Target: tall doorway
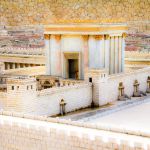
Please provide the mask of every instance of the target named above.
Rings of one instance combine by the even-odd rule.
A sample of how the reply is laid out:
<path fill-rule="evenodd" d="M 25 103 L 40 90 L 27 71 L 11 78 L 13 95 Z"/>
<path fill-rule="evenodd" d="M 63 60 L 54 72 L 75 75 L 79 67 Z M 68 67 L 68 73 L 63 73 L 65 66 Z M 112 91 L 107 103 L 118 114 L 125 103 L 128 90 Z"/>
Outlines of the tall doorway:
<path fill-rule="evenodd" d="M 79 79 L 81 79 L 81 74 L 80 76 L 81 70 L 81 65 L 80 67 L 81 63 L 80 52 L 63 52 L 62 59 L 62 66 L 63 70 L 62 75 L 64 78 Z"/>
<path fill-rule="evenodd" d="M 79 79 L 79 74 L 78 76 L 79 72 L 78 61 L 78 59 L 68 59 L 68 68 L 69 78 L 75 79 Z"/>

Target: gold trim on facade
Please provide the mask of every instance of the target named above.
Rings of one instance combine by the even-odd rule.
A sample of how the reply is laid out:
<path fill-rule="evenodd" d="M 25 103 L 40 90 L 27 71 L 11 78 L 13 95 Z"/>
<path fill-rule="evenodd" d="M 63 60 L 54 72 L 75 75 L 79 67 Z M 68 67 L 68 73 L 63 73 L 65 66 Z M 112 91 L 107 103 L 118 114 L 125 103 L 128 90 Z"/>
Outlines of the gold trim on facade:
<path fill-rule="evenodd" d="M 54 31 L 59 32 L 63 31 L 66 32 L 64 31 L 69 32 L 69 31 L 72 32 L 100 32 L 107 31 L 122 30 L 127 30 L 127 27 L 125 26 L 115 26 L 111 27 L 113 26 L 103 27 L 104 26 L 98 27 L 90 27 L 82 26 L 84 27 L 74 26 L 76 27 L 70 26 L 66 27 L 58 26 L 54 27 L 54 26 L 52 27 L 45 27 L 45 31 L 47 32 Z"/>
<path fill-rule="evenodd" d="M 124 38 L 128 37 L 127 36 L 127 33 L 123 33 L 122 36 Z"/>
<path fill-rule="evenodd" d="M 96 35 L 93 37 L 97 40 L 101 40 L 105 37 L 102 35 Z"/>
<path fill-rule="evenodd" d="M 87 41 L 89 39 L 89 35 L 84 35 L 82 36 L 85 41 Z"/>
<path fill-rule="evenodd" d="M 55 38 L 58 42 L 61 38 L 61 35 L 55 35 Z"/>
<path fill-rule="evenodd" d="M 50 35 L 48 34 L 44 34 L 44 39 L 49 40 L 50 39 Z"/>
<path fill-rule="evenodd" d="M 106 40 L 110 39 L 110 36 L 108 35 L 104 35 L 104 39 Z"/>

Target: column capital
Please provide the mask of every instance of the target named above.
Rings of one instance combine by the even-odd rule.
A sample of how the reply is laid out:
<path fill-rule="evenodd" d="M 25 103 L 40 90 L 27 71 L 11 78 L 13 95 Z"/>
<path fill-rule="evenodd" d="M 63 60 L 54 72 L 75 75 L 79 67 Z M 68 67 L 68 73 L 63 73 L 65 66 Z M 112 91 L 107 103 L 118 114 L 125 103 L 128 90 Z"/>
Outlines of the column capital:
<path fill-rule="evenodd" d="M 123 33 L 122 36 L 124 38 L 128 37 L 127 36 L 127 33 Z"/>
<path fill-rule="evenodd" d="M 57 34 L 59 35 L 55 35 L 55 38 L 58 42 L 61 38 L 61 35 Z"/>
<path fill-rule="evenodd" d="M 83 39 L 86 41 L 89 39 L 89 35 L 82 35 Z"/>
<path fill-rule="evenodd" d="M 104 35 L 96 35 L 93 37 L 97 40 L 102 40 L 104 37 Z"/>
<path fill-rule="evenodd" d="M 44 39 L 49 40 L 50 39 L 50 35 L 48 34 L 44 34 Z"/>
<path fill-rule="evenodd" d="M 104 39 L 107 40 L 111 37 L 107 34 L 105 36 L 104 34 Z"/>

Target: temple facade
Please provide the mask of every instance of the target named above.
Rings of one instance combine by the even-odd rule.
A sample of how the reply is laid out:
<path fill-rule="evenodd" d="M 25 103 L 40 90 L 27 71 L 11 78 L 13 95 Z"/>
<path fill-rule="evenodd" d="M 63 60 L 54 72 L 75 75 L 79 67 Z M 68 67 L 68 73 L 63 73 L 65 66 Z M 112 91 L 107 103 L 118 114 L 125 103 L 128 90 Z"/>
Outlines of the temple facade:
<path fill-rule="evenodd" d="M 46 71 L 47 75 L 57 76 L 65 78 L 84 79 L 84 73 L 86 69 L 104 69 L 108 70 L 109 74 L 111 74 L 123 72 L 124 68 L 124 61 L 125 39 L 127 27 L 126 24 L 58 24 L 56 25 L 50 25 L 45 27 L 45 31 L 44 35 L 45 39 L 46 64 Z"/>

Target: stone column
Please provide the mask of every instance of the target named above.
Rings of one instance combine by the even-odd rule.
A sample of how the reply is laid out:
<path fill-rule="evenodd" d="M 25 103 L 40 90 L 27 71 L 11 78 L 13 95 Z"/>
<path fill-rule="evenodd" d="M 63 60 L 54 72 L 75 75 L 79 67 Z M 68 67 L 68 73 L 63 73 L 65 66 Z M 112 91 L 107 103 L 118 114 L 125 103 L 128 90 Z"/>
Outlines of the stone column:
<path fill-rule="evenodd" d="M 88 42 L 89 36 L 87 35 L 83 35 L 83 52 L 84 58 L 83 56 L 84 63 L 82 64 L 84 64 L 83 68 L 85 69 L 83 70 L 87 70 L 89 66 L 89 53 Z"/>
<path fill-rule="evenodd" d="M 109 60 L 110 62 L 109 58 L 109 54 L 110 56 L 109 51 L 110 47 L 110 43 L 109 39 L 110 39 L 109 35 L 105 35 L 104 38 L 105 42 L 104 45 L 105 49 L 104 47 L 105 55 L 105 68 L 108 69 L 109 69 Z"/>
<path fill-rule="evenodd" d="M 61 63 L 61 35 L 51 35 L 50 44 L 50 53 L 51 57 L 50 55 L 51 63 L 51 75 L 57 76 L 61 76 L 62 72 Z"/>
<path fill-rule="evenodd" d="M 9 69 L 8 68 L 8 65 L 7 64 L 9 63 L 5 62 L 5 70 Z"/>
<path fill-rule="evenodd" d="M 16 68 L 20 68 L 20 64 L 18 62 L 16 65 Z"/>
<path fill-rule="evenodd" d="M 120 35 L 118 40 L 119 46 L 119 72 L 118 70 L 119 74 L 122 70 L 122 37 Z"/>
<path fill-rule="evenodd" d="M 97 57 L 98 57 L 96 54 L 96 41 L 94 37 L 95 36 L 90 35 L 89 38 L 89 44 L 88 42 L 89 52 L 88 50 L 89 54 L 89 68 L 96 68 L 97 61 Z"/>
<path fill-rule="evenodd" d="M 15 69 L 15 63 L 12 63 L 12 69 Z"/>
<path fill-rule="evenodd" d="M 24 69 L 26 67 L 24 63 L 23 62 L 22 66 Z"/>
<path fill-rule="evenodd" d="M 100 65 L 100 69 L 104 68 L 105 62 L 105 56 L 104 43 L 104 36 L 102 35 L 96 35 L 95 38 L 97 41 L 97 47 L 96 48 L 98 52 L 99 50 L 99 59 L 100 61 L 99 60 Z"/>
<path fill-rule="evenodd" d="M 114 57 L 115 59 L 114 54 L 114 47 L 115 47 L 114 43 L 115 45 L 114 40 L 114 36 L 111 36 L 110 39 L 110 67 L 109 71 L 110 69 L 110 74 L 113 74 L 114 72 L 114 68 L 115 60 Z"/>
<path fill-rule="evenodd" d="M 9 71 L 10 67 L 10 63 L 7 63 L 7 68 Z"/>
<path fill-rule="evenodd" d="M 49 75 L 50 75 L 51 71 L 50 73 L 50 35 L 49 34 L 45 34 L 44 36 L 45 42 L 45 49 L 46 63 L 46 74 Z"/>
<path fill-rule="evenodd" d="M 115 67 L 114 72 L 114 73 L 118 73 L 119 71 L 119 52 L 118 48 L 119 50 L 118 40 L 118 36 L 116 36 L 114 37 L 115 43 L 115 59 L 114 57 L 115 64 L 114 69 Z"/>
<path fill-rule="evenodd" d="M 125 60 L 124 61 L 125 57 L 125 39 L 127 35 L 126 33 L 123 33 L 122 38 L 122 57 L 121 68 L 121 72 L 124 72 L 124 68 Z"/>

